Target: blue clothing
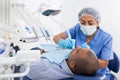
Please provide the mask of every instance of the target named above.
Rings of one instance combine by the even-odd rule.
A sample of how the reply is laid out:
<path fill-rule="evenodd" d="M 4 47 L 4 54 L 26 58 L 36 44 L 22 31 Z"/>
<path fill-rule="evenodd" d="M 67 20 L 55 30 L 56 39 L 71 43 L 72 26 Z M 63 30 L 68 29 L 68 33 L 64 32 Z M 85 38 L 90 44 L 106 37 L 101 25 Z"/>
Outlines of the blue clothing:
<path fill-rule="evenodd" d="M 104 31 L 99 27 L 97 32 L 94 37 L 88 45 L 89 45 L 90 49 L 92 49 L 95 53 L 98 58 L 104 60 L 109 60 L 113 59 L 112 43 L 112 36 Z M 75 26 L 70 29 L 69 30 L 70 34 L 72 39 L 75 39 L 75 47 L 80 46 L 84 43 L 86 42 L 86 37 L 80 29 L 80 24 L 76 24 Z M 109 70 L 107 69 L 109 68 L 104 68 L 106 69 L 100 69 L 99 68 L 98 73 L 105 74 L 109 76 L 110 74 Z M 65 34 L 68 35 L 66 30 Z"/>
<path fill-rule="evenodd" d="M 42 57 L 40 62 L 36 62 L 32 63 L 30 67 L 30 71 L 27 75 L 27 77 L 33 80 L 57 80 L 65 78 L 73 77 L 74 75 L 69 68 L 65 60 L 60 63 L 62 64 L 59 65 L 52 63 L 47 59 L 43 58 Z M 21 72 L 25 70 L 25 66 L 21 68 Z"/>

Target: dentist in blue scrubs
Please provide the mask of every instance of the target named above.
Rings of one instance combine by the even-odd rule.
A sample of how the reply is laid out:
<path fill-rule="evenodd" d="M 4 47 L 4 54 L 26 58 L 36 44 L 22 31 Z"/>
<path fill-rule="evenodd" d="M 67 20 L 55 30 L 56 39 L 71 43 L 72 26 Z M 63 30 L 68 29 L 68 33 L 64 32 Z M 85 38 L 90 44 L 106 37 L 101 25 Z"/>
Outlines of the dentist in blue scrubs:
<path fill-rule="evenodd" d="M 93 8 L 88 7 L 84 8 L 80 11 L 78 15 L 79 23 L 78 23 L 71 28 L 70 27 L 69 31 L 71 38 L 68 37 L 68 31 L 63 32 L 54 36 L 53 41 L 54 39 L 55 43 L 62 47 L 63 47 L 67 48 L 72 49 L 74 45 L 76 48 L 77 46 L 88 47 L 94 51 L 98 59 L 99 63 L 99 68 L 97 72 L 100 74 L 105 74 L 108 79 L 109 80 L 111 75 L 110 74 L 110 70 L 109 72 L 108 66 L 109 60 L 113 59 L 112 41 L 113 39 L 111 35 L 103 30 L 99 25 L 100 21 L 100 16 L 99 12 L 95 9 Z"/>

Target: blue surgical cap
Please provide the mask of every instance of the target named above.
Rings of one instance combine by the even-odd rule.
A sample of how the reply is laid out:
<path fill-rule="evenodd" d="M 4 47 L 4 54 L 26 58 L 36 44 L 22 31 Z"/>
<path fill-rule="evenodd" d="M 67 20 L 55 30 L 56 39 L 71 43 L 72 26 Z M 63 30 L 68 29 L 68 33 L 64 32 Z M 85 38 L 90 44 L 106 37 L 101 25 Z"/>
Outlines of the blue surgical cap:
<path fill-rule="evenodd" d="M 82 16 L 89 15 L 96 19 L 99 23 L 100 21 L 100 17 L 101 19 L 99 12 L 96 10 L 92 8 L 86 7 L 88 8 L 84 8 L 79 12 L 78 17 L 79 21 Z"/>

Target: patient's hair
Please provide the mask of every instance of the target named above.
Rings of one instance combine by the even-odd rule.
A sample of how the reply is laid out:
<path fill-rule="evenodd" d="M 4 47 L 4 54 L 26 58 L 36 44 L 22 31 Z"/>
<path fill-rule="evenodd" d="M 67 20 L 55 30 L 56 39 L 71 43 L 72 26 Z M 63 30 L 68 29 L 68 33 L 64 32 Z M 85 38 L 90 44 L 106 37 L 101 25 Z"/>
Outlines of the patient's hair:
<path fill-rule="evenodd" d="M 74 60 L 75 64 L 75 66 L 73 70 L 73 73 L 80 75 L 91 76 L 95 75 L 98 69 L 98 60 L 96 56 L 94 55 L 93 51 L 89 50 L 85 53 L 85 57 L 81 57 L 79 56 Z"/>

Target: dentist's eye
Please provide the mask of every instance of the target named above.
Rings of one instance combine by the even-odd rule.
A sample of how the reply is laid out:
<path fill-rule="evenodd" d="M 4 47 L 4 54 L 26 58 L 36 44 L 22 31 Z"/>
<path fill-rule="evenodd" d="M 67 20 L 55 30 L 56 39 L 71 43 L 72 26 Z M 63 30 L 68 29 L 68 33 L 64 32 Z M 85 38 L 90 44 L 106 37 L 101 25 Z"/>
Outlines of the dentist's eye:
<path fill-rule="evenodd" d="M 83 25 L 85 25 L 85 23 L 80 23 Z"/>

